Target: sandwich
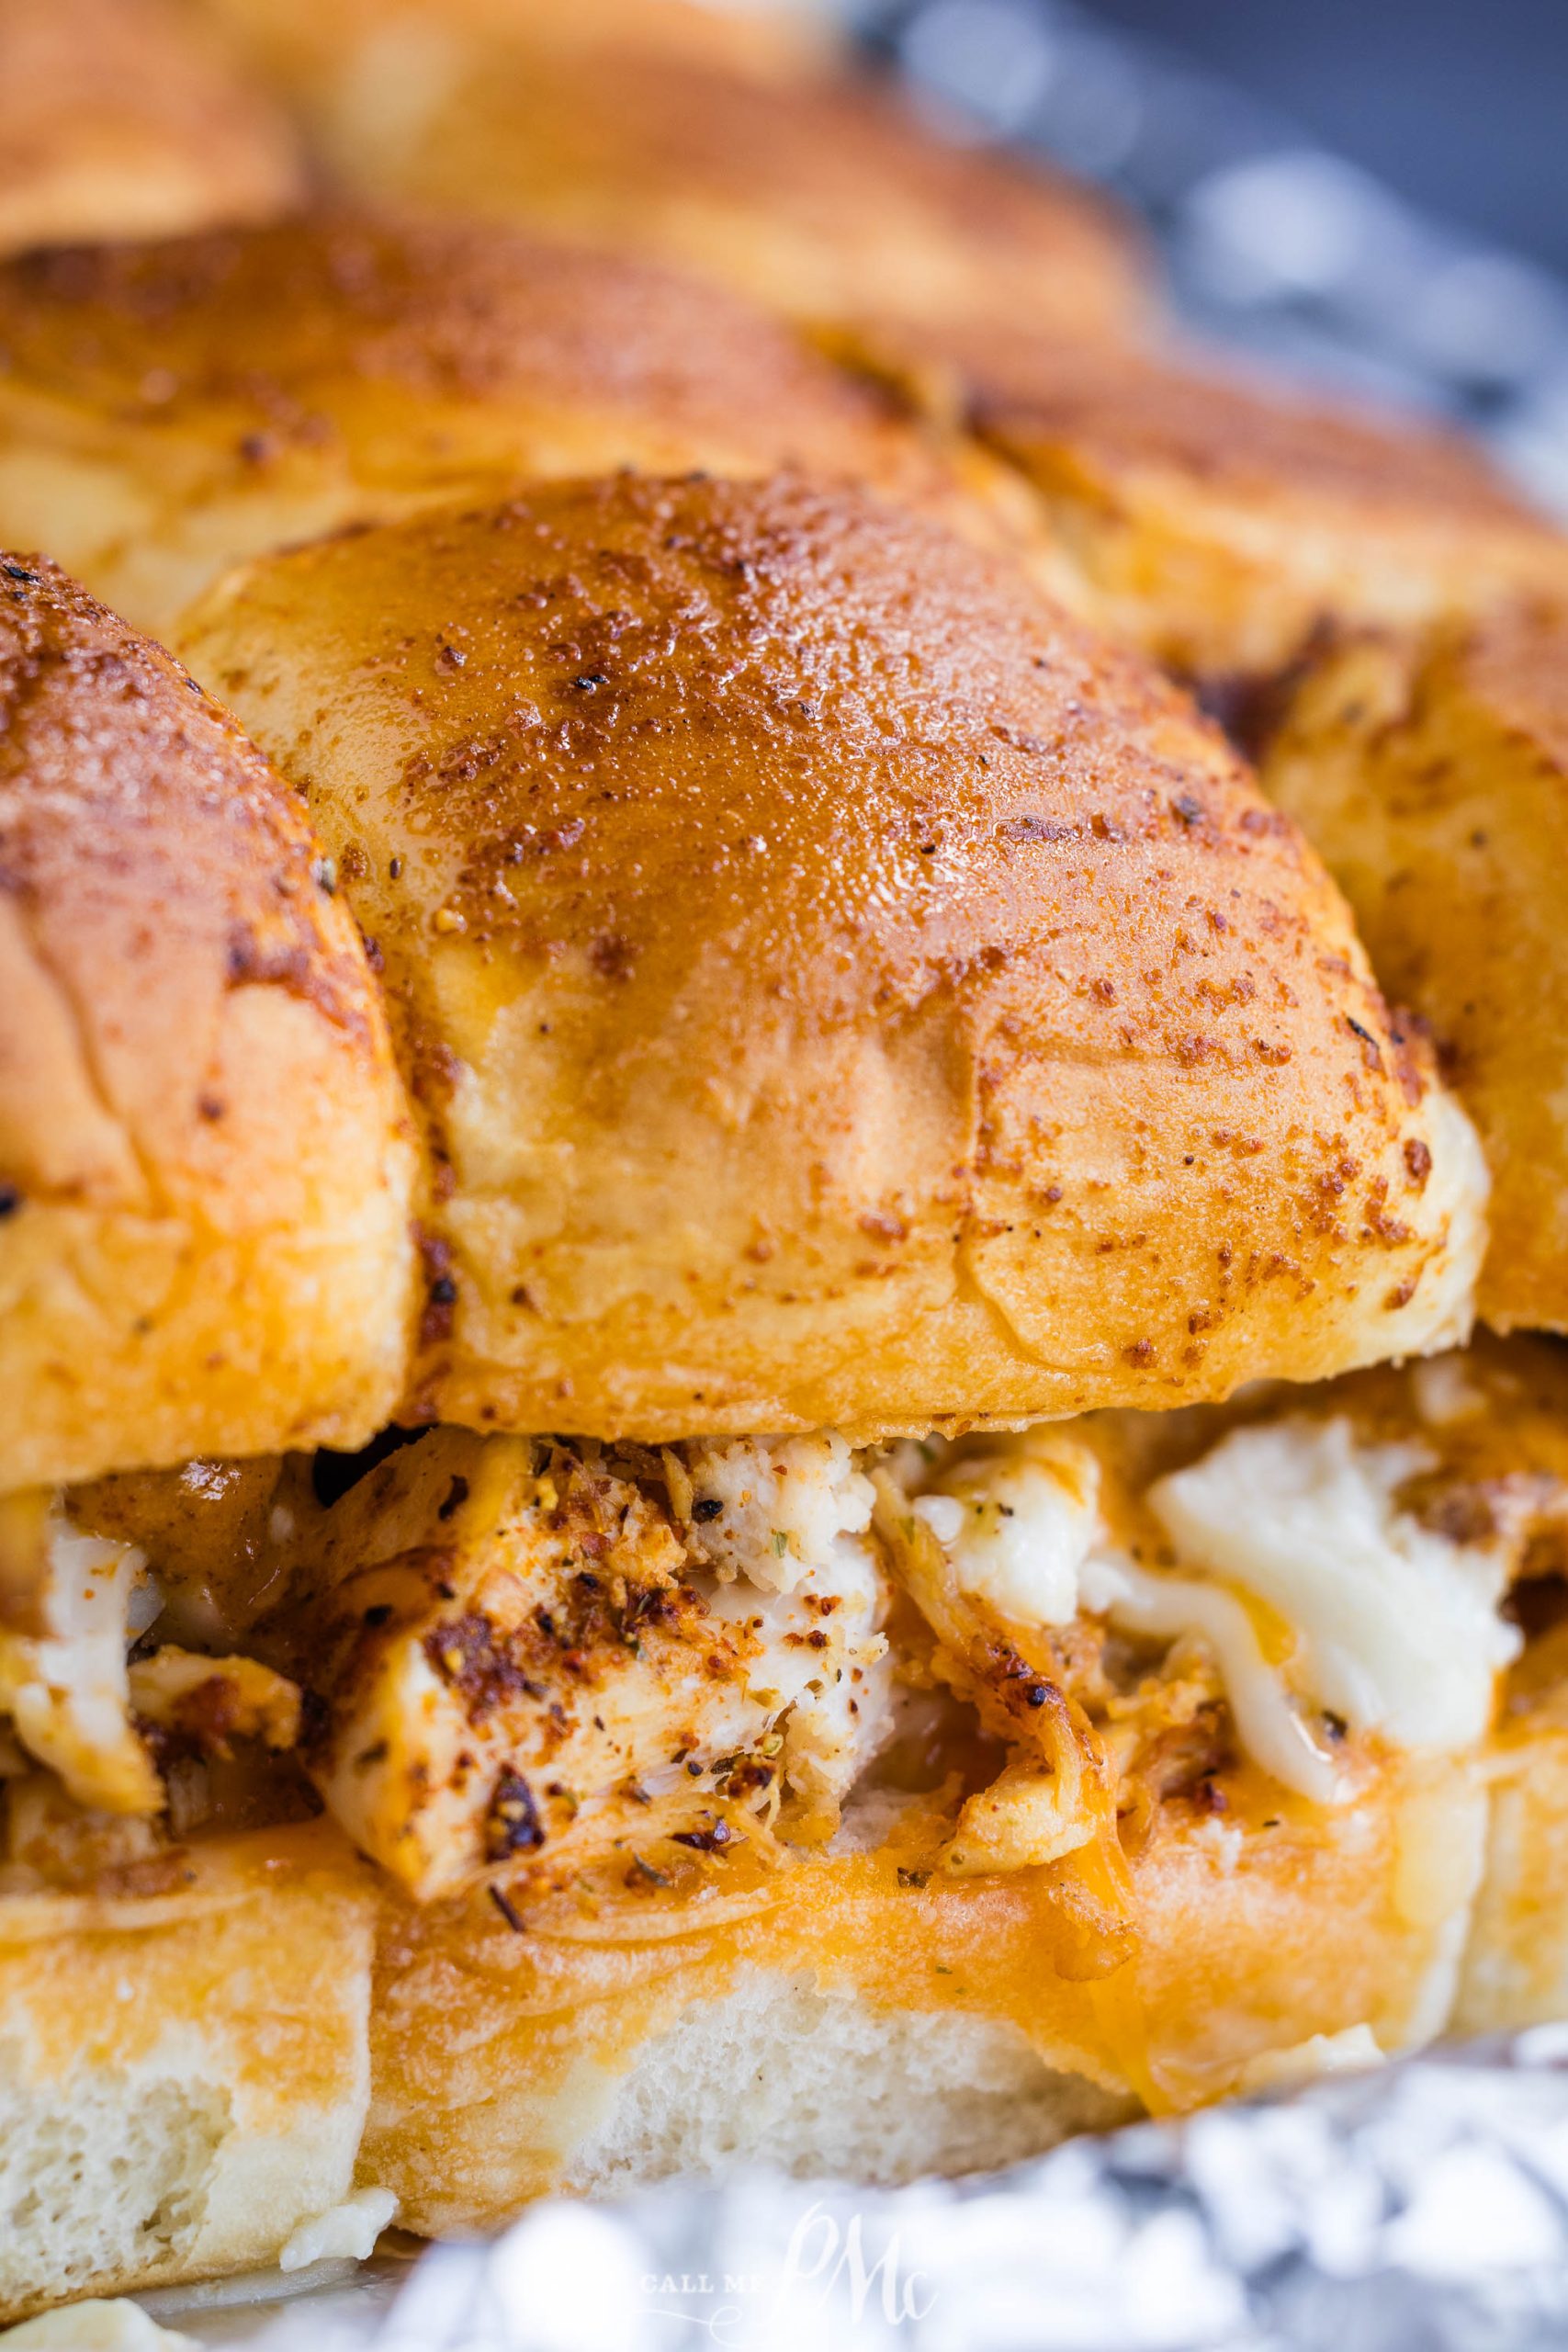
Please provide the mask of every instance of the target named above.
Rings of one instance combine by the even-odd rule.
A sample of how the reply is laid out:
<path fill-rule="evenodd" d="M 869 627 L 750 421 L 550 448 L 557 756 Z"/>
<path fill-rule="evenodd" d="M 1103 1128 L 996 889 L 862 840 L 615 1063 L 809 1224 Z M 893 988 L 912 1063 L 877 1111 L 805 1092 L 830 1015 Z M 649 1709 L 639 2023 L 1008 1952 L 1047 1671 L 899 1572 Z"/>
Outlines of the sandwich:
<path fill-rule="evenodd" d="M 76 1454 L 32 1426 L 37 1384 L 6 1378 L 16 1634 L 0 2007 L 15 2058 L 8 2306 L 259 2262 L 358 2190 L 419 2230 L 489 2222 L 550 2184 L 586 2188 L 754 2154 L 887 2177 L 1020 2154 L 1072 2130 L 1429 2035 L 1452 2011 L 1486 1845 L 1488 1726 L 1521 1635 L 1502 1609 L 1535 1528 L 1528 1509 L 1483 1532 L 1419 1374 L 1353 1370 L 1462 1341 L 1484 1238 L 1481 1154 L 1421 1035 L 1386 1007 L 1340 899 L 1309 848 L 1177 689 L 1065 617 L 1010 561 L 845 484 L 611 475 L 339 534 L 233 572 L 186 617 L 179 650 L 297 793 L 304 882 L 264 896 L 362 933 L 402 1092 L 375 1133 L 415 1284 L 389 1229 L 376 1302 L 402 1335 L 395 1394 L 362 1391 L 386 1323 L 341 1351 L 339 1406 L 248 1382 L 229 1436 L 205 1334 L 186 1385 L 205 1420 L 128 1429 Z M 102 1579 L 91 1710 L 59 1725 L 37 1692 L 71 1688 L 73 1573 Z M 265 953 L 262 987 L 321 1018 L 298 954 Z M 344 1084 L 300 1076 L 292 1114 L 344 1117 Z M 33 1182 L 0 1233 L 39 1276 Z M 59 691 L 120 691 L 118 663 L 64 662 Z M 43 567 L 20 564 L 49 607 L 97 613 Z M 290 1329 L 351 1331 L 326 1293 Z M 209 707 L 145 650 L 182 715 Z M 143 921 L 149 973 L 182 931 Z M 190 1234 L 178 1288 L 196 1285 L 209 1241 Z M 136 1362 L 145 1303 L 113 1329 Z"/>
<path fill-rule="evenodd" d="M 998 2165 L 1091 2130 L 1568 2009 L 1568 1365 L 1552 1217 L 1564 1159 L 1551 1112 L 1557 537 L 1458 447 L 1178 376 L 1140 343 L 1146 290 L 1121 229 L 1075 195 L 933 147 L 785 41 L 600 0 L 569 22 L 479 0 L 447 12 L 209 5 L 262 52 L 355 192 L 279 223 L 20 257 L 1 277 L 0 648 L 0 2314 L 367 2247 L 388 2220 L 431 2235 L 491 2226 L 549 2189 L 591 2194 L 753 2162 L 884 2181 Z M 491 213 L 489 225 L 367 209 L 364 187 Z M 1510 1031 L 1500 929 L 1538 1001 Z"/>

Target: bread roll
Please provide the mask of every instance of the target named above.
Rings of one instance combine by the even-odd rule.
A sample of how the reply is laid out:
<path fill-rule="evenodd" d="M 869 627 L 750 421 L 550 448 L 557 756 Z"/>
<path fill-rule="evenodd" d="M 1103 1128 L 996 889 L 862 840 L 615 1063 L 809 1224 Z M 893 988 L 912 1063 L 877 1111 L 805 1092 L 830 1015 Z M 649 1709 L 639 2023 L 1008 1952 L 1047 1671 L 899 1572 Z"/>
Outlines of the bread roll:
<path fill-rule="evenodd" d="M 168 233 L 272 217 L 299 198 L 303 177 L 285 119 L 258 90 L 248 88 L 222 51 L 176 0 L 7 0 L 0 17 L 0 149 L 6 160 L 0 193 L 0 253 L 88 239 Z"/>
<path fill-rule="evenodd" d="M 883 2182 L 991 2165 L 1039 2152 L 1069 2132 L 1246 2086 L 1256 2061 L 1359 2028 L 1384 2051 L 1431 2036 L 1447 2014 L 1481 1857 L 1485 1796 L 1472 1764 L 1389 1780 L 1346 1815 L 1228 1836 L 1218 1818 L 1172 1823 L 1132 1871 L 1141 1957 L 1119 1970 L 1088 1963 L 1053 1871 L 956 1882 L 940 1872 L 931 1810 L 917 1804 L 866 1851 L 800 1857 L 771 1885 L 730 1891 L 745 1858 L 723 1865 L 704 1905 L 651 1889 L 616 1912 L 572 1901 L 525 1911 L 522 1935 L 482 1899 L 463 1910 L 388 1914 L 378 1951 L 372 2017 L 373 2094 L 360 2176 L 396 2191 L 405 2225 L 435 2234 L 493 2224 L 551 2188 L 606 2194 L 673 2174 L 720 2178 L 748 2162 Z"/>
<path fill-rule="evenodd" d="M 1043 520 L 1079 570 L 1081 607 L 1182 674 L 1220 689 L 1272 674 L 1291 661 L 1321 621 L 1416 623 L 1452 608 L 1477 610 L 1529 587 L 1568 582 L 1568 544 L 1513 495 L 1474 447 L 1409 417 L 1308 401 L 1291 388 L 1084 338 L 1020 333 L 916 334 L 902 322 L 861 329 L 837 341 L 882 379 L 901 383 L 914 406 L 964 427 L 1017 467 L 1035 491 Z"/>
<path fill-rule="evenodd" d="M 1452 2029 L 1461 2033 L 1503 2031 L 1568 2018 L 1568 1351 L 1556 1344 L 1517 1340 L 1492 1351 L 1493 1362 L 1516 1382 L 1517 1419 L 1529 1415 L 1530 1449 L 1516 1451 L 1514 1481 L 1491 1487 L 1501 1518 L 1520 1503 L 1524 1471 L 1534 1473 L 1536 1519 L 1513 1609 L 1526 1634 L 1520 1656 L 1506 1679 L 1489 1765 L 1490 1809 L 1486 1867 L 1475 1905 Z"/>
<path fill-rule="evenodd" d="M 1471 1137 L 1375 990 L 1341 904 L 1299 839 L 1179 695 L 1077 632 L 1015 575 L 936 530 L 827 489 L 619 480 L 544 489 L 499 508 L 434 516 L 297 551 L 238 574 L 191 618 L 185 651 L 300 785 L 383 961 L 437 1169 L 426 1221 L 430 1308 L 404 1418 L 643 1437 L 830 1427 L 861 1432 L 1057 1414 L 1109 1402 L 1176 1403 L 1273 1370 L 1309 1379 L 1359 1360 L 1438 1344 L 1464 1327 L 1482 1182 Z"/>
<path fill-rule="evenodd" d="M 411 1285 L 412 1140 L 373 975 L 320 843 L 275 772 L 168 656 L 118 621 L 41 558 L 0 561 L 0 1492 L 205 1453 L 251 1453 L 298 1442 L 360 1442 L 387 1417 L 402 1375 Z"/>
<path fill-rule="evenodd" d="M 194 0 L 203 14 L 308 116 L 339 89 L 357 94 L 362 106 L 395 125 L 407 104 L 427 103 L 431 81 L 446 85 L 464 66 L 478 67 L 499 55 L 548 49 L 601 52 L 608 46 L 684 58 L 730 71 L 795 82 L 831 66 L 840 44 L 826 12 L 796 0 L 750 0 L 741 7 L 724 0 L 576 0 L 567 8 L 547 0 Z"/>
<path fill-rule="evenodd" d="M 1480 1294 L 1480 1310 L 1495 1327 L 1568 1329 L 1568 949 L 1561 918 L 1568 880 L 1564 778 L 1568 772 L 1568 624 L 1548 609 L 1497 614 L 1476 625 L 1444 624 L 1416 637 L 1354 633 L 1321 650 L 1288 696 L 1265 761 L 1264 788 L 1313 838 L 1347 893 L 1382 983 L 1428 1023 L 1444 1068 L 1477 1124 L 1492 1171 L 1491 1242 Z"/>
<path fill-rule="evenodd" d="M 271 2264 L 294 2231 L 349 2196 L 368 2098 L 367 2014 L 375 1899 L 367 1877 L 331 1838 L 310 1828 L 269 1831 L 161 1858 L 116 1891 L 0 1894 L 0 2321 L 51 2302 Z"/>
<path fill-rule="evenodd" d="M 395 515 L 437 502 L 500 494 L 519 478 L 640 469 L 750 475 L 789 463 L 867 483 L 892 498 L 936 507 L 959 503 L 953 484 L 878 393 L 840 374 L 742 301 L 648 264 L 561 250 L 507 232 L 333 212 L 235 234 L 34 257 L 0 271 L 0 537 L 47 547 L 135 622 L 165 635 L 184 605 L 232 561 L 355 521 Z"/>
<path fill-rule="evenodd" d="M 1003 159 L 931 138 L 883 93 L 845 81 L 788 82 L 627 41 L 580 47 L 543 40 L 478 62 L 429 42 L 421 32 L 403 51 L 384 46 L 316 88 L 311 119 L 323 148 L 348 187 L 677 262 L 799 319 L 853 317 L 871 310 L 925 322 L 1004 322 L 1021 316 L 1072 334 L 1119 334 L 1146 306 L 1146 271 L 1128 227 L 1106 202 L 1037 164 Z"/>

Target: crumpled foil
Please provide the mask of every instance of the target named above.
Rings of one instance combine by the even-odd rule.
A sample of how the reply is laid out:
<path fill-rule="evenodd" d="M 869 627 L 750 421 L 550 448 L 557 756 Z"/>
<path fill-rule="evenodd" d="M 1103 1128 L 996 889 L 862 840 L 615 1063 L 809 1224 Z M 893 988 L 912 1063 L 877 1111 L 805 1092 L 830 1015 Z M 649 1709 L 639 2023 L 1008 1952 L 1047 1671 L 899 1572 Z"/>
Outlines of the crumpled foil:
<path fill-rule="evenodd" d="M 1319 2083 L 1283 2100 L 1246 2102 L 1072 2143 L 1004 2175 L 876 2191 L 750 2176 L 719 2188 L 668 2187 L 603 2205 L 547 2201 L 494 2242 L 430 2247 L 412 2262 L 382 2259 L 340 2285 L 323 2278 L 303 2302 L 194 2310 L 190 2295 L 146 2298 L 161 2320 L 203 2344 L 242 2344 L 258 2352 L 1534 2352 L 1568 2346 L 1568 2026 L 1553 2025 Z"/>

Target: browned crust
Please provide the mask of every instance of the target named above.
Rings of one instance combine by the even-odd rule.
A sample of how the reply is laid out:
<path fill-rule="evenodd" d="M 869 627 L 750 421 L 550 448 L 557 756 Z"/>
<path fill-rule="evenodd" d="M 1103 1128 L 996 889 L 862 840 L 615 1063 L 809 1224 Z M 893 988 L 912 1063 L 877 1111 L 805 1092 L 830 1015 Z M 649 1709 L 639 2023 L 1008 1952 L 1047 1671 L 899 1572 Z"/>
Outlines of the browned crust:
<path fill-rule="evenodd" d="M 0 17 L 0 146 L 6 166 L 0 190 L 0 252 L 83 238 L 170 232 L 272 216 L 299 197 L 302 181 L 292 137 L 263 95 L 246 86 L 199 22 L 166 0 L 7 0 Z"/>
<path fill-rule="evenodd" d="M 1492 1244 L 1480 1294 L 1481 1311 L 1500 1329 L 1568 1329 L 1568 956 L 1561 918 L 1568 884 L 1568 625 L 1560 609 L 1530 605 L 1414 634 L 1348 632 L 1322 645 L 1291 683 L 1263 767 L 1267 787 L 1314 838 L 1347 891 L 1380 973 L 1429 1023 L 1446 1072 L 1476 1120 L 1493 1170 Z"/>
<path fill-rule="evenodd" d="M 953 517 L 982 538 L 1013 528 L 987 499 L 970 499 L 883 392 L 836 369 L 782 325 L 725 291 L 633 257 L 585 253 L 507 231 L 334 209 L 257 231 L 32 255 L 0 267 L 0 533 L 49 546 L 119 609 L 165 637 L 184 606 L 231 562 L 354 522 L 387 518 L 460 497 L 497 496 L 519 481 L 637 469 L 749 475 L 793 463 Z"/>
<path fill-rule="evenodd" d="M 305 816 L 263 758 L 167 654 L 130 630 L 42 558 L 0 559 L 0 1371 L 8 1405 L 0 1446 L 0 1487 L 206 1450 L 254 1451 L 258 1430 L 363 1426 L 387 1404 L 401 1338 L 408 1159 L 380 1007 L 360 939 Z M 242 1385 L 259 1369 L 265 1385 L 247 1403 Z M 278 1361 L 255 1364 L 263 1341 Z"/>
<path fill-rule="evenodd" d="M 1077 577 L 1071 592 L 1079 607 L 1171 666 L 1213 686 L 1274 674 L 1326 623 L 1409 625 L 1449 611 L 1479 611 L 1528 589 L 1561 588 L 1568 575 L 1568 543 L 1514 492 L 1476 446 L 1412 413 L 1308 397 L 1283 379 L 1228 372 L 1199 356 L 1014 329 L 922 328 L 886 318 L 836 334 L 841 353 L 956 437 L 967 435 L 1018 470 Z"/>
<path fill-rule="evenodd" d="M 647 1434 L 1050 1412 L 1214 1393 L 1267 1368 L 1306 1378 L 1435 1336 L 1449 1225 L 1433 1187 L 1423 1052 L 1388 1015 L 1322 869 L 1213 734 L 1143 666 L 1075 630 L 1012 574 L 924 525 L 818 487 L 623 481 L 548 487 L 496 510 L 430 517 L 255 566 L 196 619 L 187 649 L 306 787 L 383 956 L 439 1161 L 418 1414 L 492 1425 Z"/>
<path fill-rule="evenodd" d="M 892 427 L 887 402 L 834 370 L 743 301 L 648 261 L 559 247 L 508 230 L 336 209 L 249 232 L 31 254 L 0 270 L 0 346 L 11 381 L 97 412 L 118 424 L 198 431 L 230 447 L 259 474 L 291 442 L 311 448 L 343 434 L 368 392 L 424 405 L 530 401 L 568 420 L 579 410 L 624 413 L 656 446 L 660 433 L 699 453 L 750 452 L 760 463 L 796 462 L 831 472 L 874 474 L 909 446 Z"/>
<path fill-rule="evenodd" d="M 1447 514 L 1528 529 L 1544 528 L 1472 444 L 1427 422 L 1349 403 L 1314 401 L 1286 385 L 1182 365 L 1179 360 L 1059 339 L 998 336 L 965 346 L 956 364 L 969 379 L 968 414 L 979 432 L 1028 462 L 1043 450 L 1067 446 L 1089 467 L 1173 469 L 1220 491 L 1243 494 L 1289 491 L 1376 513 L 1392 506 L 1429 507 Z"/>
<path fill-rule="evenodd" d="M 351 183 L 676 258 L 801 317 L 826 318 L 877 307 L 917 318 L 1002 320 L 1021 311 L 1080 333 L 1120 331 L 1145 304 L 1145 273 L 1128 227 L 1106 202 L 1052 172 L 931 138 L 890 95 L 846 78 L 788 85 L 625 44 L 576 52 L 542 42 L 459 74 L 412 137 L 395 143 L 367 136 L 345 112 L 323 127 Z"/>

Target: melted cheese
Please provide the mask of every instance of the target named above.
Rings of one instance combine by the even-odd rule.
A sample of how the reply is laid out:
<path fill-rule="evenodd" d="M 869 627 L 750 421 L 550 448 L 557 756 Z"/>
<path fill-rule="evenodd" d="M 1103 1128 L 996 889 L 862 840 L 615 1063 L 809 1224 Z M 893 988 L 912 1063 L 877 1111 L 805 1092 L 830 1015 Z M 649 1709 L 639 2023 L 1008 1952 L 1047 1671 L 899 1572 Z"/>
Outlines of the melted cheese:
<path fill-rule="evenodd" d="M 942 1550 L 949 1591 L 1019 1629 L 1065 1624 L 1082 1607 L 1151 1640 L 1201 1639 L 1218 1666 L 1244 1750 L 1274 1779 L 1316 1804 L 1337 1804 L 1350 1795 L 1328 1740 L 1309 1719 L 1321 1710 L 1404 1749 L 1460 1749 L 1481 1738 L 1490 1720 L 1495 1675 L 1517 1653 L 1520 1636 L 1498 1616 L 1506 1569 L 1498 1552 L 1438 1535 L 1396 1504 L 1400 1486 L 1429 1462 L 1421 1446 L 1359 1444 L 1348 1421 L 1292 1419 L 1235 1430 L 1196 1463 L 1153 1483 L 1145 1498 L 1186 1574 L 1149 1570 L 1110 1548 L 1099 1512 L 1099 1467 L 1086 1444 L 1056 1429 L 958 1452 L 911 1507 Z M 1293 1639 L 1283 1660 L 1265 1655 L 1256 1603 L 1282 1619 Z"/>
<path fill-rule="evenodd" d="M 1293 1705 L 1278 1671 L 1266 1661 L 1252 1618 L 1239 1598 L 1216 1584 L 1144 1570 L 1127 1561 L 1100 1557 L 1087 1563 L 1082 1583 L 1085 1606 L 1127 1631 L 1170 1641 L 1195 1634 L 1204 1641 L 1218 1666 L 1240 1743 L 1252 1760 L 1283 1784 L 1317 1804 L 1334 1804 L 1348 1794 L 1330 1754 L 1313 1736 Z"/>
<path fill-rule="evenodd" d="M 382 2231 L 391 2223 L 397 2209 L 397 2197 L 389 2190 L 378 2188 L 361 2188 L 344 2200 L 297 2226 L 278 2254 L 277 2267 L 287 2274 L 327 2259 L 367 2260 Z"/>
<path fill-rule="evenodd" d="M 1517 1654 L 1521 1636 L 1498 1616 L 1505 1566 L 1495 1552 L 1438 1535 L 1395 1505 L 1396 1489 L 1428 1461 L 1418 1446 L 1358 1444 L 1348 1421 L 1292 1420 L 1235 1431 L 1192 1466 L 1156 1482 L 1146 1497 L 1180 1559 L 1243 1589 L 1280 1612 L 1298 1637 L 1292 1672 L 1310 1697 L 1356 1728 L 1407 1748 L 1457 1749 L 1481 1738 L 1490 1722 L 1495 1674 Z"/>
<path fill-rule="evenodd" d="M 1077 1613 L 1079 1574 L 1097 1537 L 1099 1464 L 1086 1446 L 1055 1430 L 1039 1429 L 1002 1446 L 958 1455 L 912 1507 L 942 1546 L 957 1591 L 985 1603 L 1005 1623 L 1018 1626 L 1066 1624 Z"/>

